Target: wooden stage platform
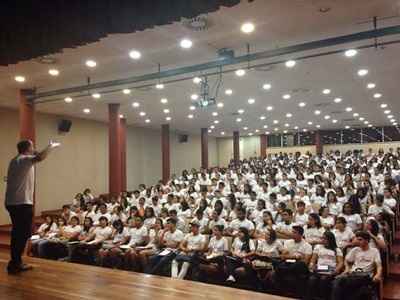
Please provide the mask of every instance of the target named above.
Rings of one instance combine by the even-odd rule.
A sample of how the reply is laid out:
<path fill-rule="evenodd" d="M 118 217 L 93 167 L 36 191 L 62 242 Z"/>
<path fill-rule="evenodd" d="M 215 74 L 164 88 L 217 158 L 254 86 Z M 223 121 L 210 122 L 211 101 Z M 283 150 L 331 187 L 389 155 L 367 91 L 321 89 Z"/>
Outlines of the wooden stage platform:
<path fill-rule="evenodd" d="M 193 299 L 216 300 L 226 299 L 243 300 L 282 300 L 286 298 L 243 290 L 183 280 L 176 280 L 169 278 L 144 274 L 69 263 L 46 260 L 28 257 L 24 260 L 33 265 L 35 269 L 18 275 L 7 275 L 6 270 L 8 255 L 0 252 L 0 300 L 57 300 L 61 299 L 68 300 L 77 300 L 81 299 L 90 300 L 109 299 L 113 300 L 122 299 L 146 299 L 150 300 L 179 299 L 189 300 Z"/>

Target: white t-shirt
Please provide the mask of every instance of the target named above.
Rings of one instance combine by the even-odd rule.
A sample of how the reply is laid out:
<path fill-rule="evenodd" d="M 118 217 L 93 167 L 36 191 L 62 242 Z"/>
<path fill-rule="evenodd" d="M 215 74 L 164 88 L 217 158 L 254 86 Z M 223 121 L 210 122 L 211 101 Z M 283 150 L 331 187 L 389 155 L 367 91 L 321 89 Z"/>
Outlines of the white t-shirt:
<path fill-rule="evenodd" d="M 364 252 L 360 247 L 356 247 L 351 249 L 347 255 L 346 260 L 353 263 L 351 271 L 355 271 L 360 268 L 362 271 L 370 273 L 372 275 L 375 269 L 375 264 L 381 265 L 381 260 L 379 251 L 375 248 L 370 248 Z"/>
<path fill-rule="evenodd" d="M 307 224 L 308 220 L 308 214 L 304 213 L 305 214 L 297 214 L 297 212 L 294 218 L 294 222 L 296 225 L 303 226 Z"/>
<path fill-rule="evenodd" d="M 206 240 L 205 236 L 201 234 L 193 235 L 193 233 L 188 233 L 184 238 L 184 240 L 187 244 L 187 248 L 190 250 L 196 250 L 203 249 L 205 244 Z"/>
<path fill-rule="evenodd" d="M 292 239 L 288 240 L 286 240 L 283 247 L 287 252 L 288 250 L 289 255 L 294 255 L 299 254 L 302 256 L 308 255 L 312 255 L 312 246 L 303 239 L 299 242 L 297 243 Z"/>
<path fill-rule="evenodd" d="M 232 252 L 235 253 L 239 254 L 243 254 L 247 253 L 246 251 L 242 251 L 243 242 L 241 241 L 239 237 L 236 237 L 233 242 L 232 245 Z M 253 240 L 249 240 L 249 245 L 250 251 L 255 251 L 255 247 L 254 242 Z"/>
<path fill-rule="evenodd" d="M 94 232 L 93 232 L 95 235 L 95 240 L 99 241 L 100 240 L 104 241 L 105 240 L 109 239 L 112 233 L 112 228 L 108 226 L 104 227 L 105 228 L 99 227 L 95 228 Z"/>
<path fill-rule="evenodd" d="M 164 237 L 164 241 L 167 243 L 172 243 L 170 242 L 179 243 L 183 240 L 184 236 L 183 232 L 178 229 L 176 229 L 173 233 L 169 231 L 165 232 Z"/>
<path fill-rule="evenodd" d="M 335 222 L 333 217 L 331 216 L 329 216 L 325 218 L 324 217 L 320 217 L 321 223 L 324 226 L 328 226 L 332 227 L 333 226 Z"/>
<path fill-rule="evenodd" d="M 80 233 L 82 228 L 81 227 L 80 225 L 73 226 L 69 225 L 68 225 L 64 227 L 64 232 L 69 234 Z"/>
<path fill-rule="evenodd" d="M 214 235 L 210 240 L 209 242 L 208 249 L 210 250 L 211 254 L 216 256 L 219 255 L 223 255 L 224 253 L 225 252 L 229 250 L 228 247 L 228 243 L 226 238 L 225 237 L 221 237 L 218 241 Z"/>
<path fill-rule="evenodd" d="M 351 228 L 351 230 L 355 231 L 357 229 L 357 225 L 358 225 L 362 224 L 362 220 L 359 214 L 355 214 L 349 215 L 341 214 L 340 217 L 344 217 L 346 219 L 347 225 L 347 226 Z"/>
<path fill-rule="evenodd" d="M 231 228 L 235 231 L 237 231 L 239 228 L 244 227 L 249 230 L 249 231 L 254 230 L 254 224 L 250 221 L 247 219 L 245 219 L 242 221 L 238 219 L 236 219 L 232 221 L 229 226 Z"/>
<path fill-rule="evenodd" d="M 124 227 L 122 232 L 121 233 L 117 232 L 116 232 L 115 236 L 114 234 L 113 243 L 115 243 L 122 242 L 128 235 L 129 237 L 129 233 L 128 228 Z"/>
<path fill-rule="evenodd" d="M 332 231 L 335 236 L 336 240 L 337 246 L 342 249 L 348 245 L 352 240 L 354 238 L 354 234 L 352 230 L 348 227 L 347 226 L 343 232 L 342 232 L 336 229 L 335 229 Z"/>
<path fill-rule="evenodd" d="M 257 252 L 261 252 L 261 253 L 269 255 L 271 257 L 279 257 L 279 256 L 283 249 L 283 246 L 281 242 L 282 241 L 276 240 L 271 244 L 270 244 L 265 240 L 258 240 L 257 243 Z"/>
<path fill-rule="evenodd" d="M 343 257 L 343 254 L 340 248 L 336 248 L 336 254 L 333 250 L 329 249 L 322 245 L 316 245 L 314 249 L 313 253 L 317 255 L 318 257 L 317 265 L 320 266 L 328 266 L 333 269 L 336 268 L 337 262 L 336 257 Z"/>
<path fill-rule="evenodd" d="M 305 228 L 304 232 L 305 238 L 306 241 L 311 243 L 312 242 L 319 242 L 322 238 L 325 231 L 325 228 L 321 227 L 319 228 L 313 227 L 315 228 Z"/>
<path fill-rule="evenodd" d="M 139 228 L 134 227 L 129 229 L 129 233 L 130 239 L 129 244 L 130 246 L 134 246 L 142 244 L 145 240 L 145 236 L 146 238 L 148 235 L 148 231 L 146 227 L 146 226 L 143 225 Z"/>

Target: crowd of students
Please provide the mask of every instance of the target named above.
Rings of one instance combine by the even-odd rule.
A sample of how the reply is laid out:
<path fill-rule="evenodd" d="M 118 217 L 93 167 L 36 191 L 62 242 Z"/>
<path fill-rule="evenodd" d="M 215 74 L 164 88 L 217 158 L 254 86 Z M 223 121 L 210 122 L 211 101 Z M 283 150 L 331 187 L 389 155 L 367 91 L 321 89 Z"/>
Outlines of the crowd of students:
<path fill-rule="evenodd" d="M 400 176 L 400 150 L 379 153 L 355 151 L 346 153 L 334 152 L 319 156 L 295 154 L 282 154 L 230 163 L 229 167 L 183 171 L 181 176 L 172 176 L 169 182 L 148 186 L 141 184 L 134 192 L 123 192 L 119 197 L 93 196 L 89 189 L 76 195 L 71 204 L 63 206 L 61 215 L 57 218 L 47 216 L 30 243 L 32 254 L 39 257 L 94 264 L 101 266 L 168 276 L 178 279 L 188 279 L 251 287 L 255 289 L 278 293 L 290 288 L 294 294 L 305 299 L 356 299 L 360 297 L 367 299 L 374 291 L 374 284 L 383 280 L 382 259 L 381 254 L 385 252 L 397 214 Z"/>

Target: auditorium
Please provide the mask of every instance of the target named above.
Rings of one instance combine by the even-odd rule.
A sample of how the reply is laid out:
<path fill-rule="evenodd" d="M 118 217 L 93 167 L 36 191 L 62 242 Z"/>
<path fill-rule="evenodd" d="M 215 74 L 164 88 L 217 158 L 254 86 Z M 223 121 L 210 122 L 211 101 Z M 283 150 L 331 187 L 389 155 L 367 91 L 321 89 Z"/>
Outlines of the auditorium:
<path fill-rule="evenodd" d="M 0 2 L 0 300 L 79 300 L 172 299 L 176 300 L 221 299 L 388 300 L 400 299 L 400 134 L 399 95 L 396 91 L 400 75 L 400 0 L 169 0 L 25 1 L 17 0 Z"/>

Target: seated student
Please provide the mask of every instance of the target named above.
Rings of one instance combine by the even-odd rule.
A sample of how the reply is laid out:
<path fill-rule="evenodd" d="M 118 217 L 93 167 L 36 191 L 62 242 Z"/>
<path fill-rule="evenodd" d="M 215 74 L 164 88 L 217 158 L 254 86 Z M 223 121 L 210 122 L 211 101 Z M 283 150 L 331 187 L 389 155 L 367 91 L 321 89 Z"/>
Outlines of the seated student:
<path fill-rule="evenodd" d="M 156 216 L 153 207 L 149 206 L 148 205 L 145 209 L 144 216 L 144 220 L 143 222 L 145 227 L 149 230 L 153 227 L 156 221 Z"/>
<path fill-rule="evenodd" d="M 128 229 L 129 241 L 128 246 L 127 244 L 128 249 L 126 251 L 124 255 L 124 265 L 127 270 L 138 270 L 138 265 L 139 259 L 138 254 L 137 247 L 145 246 L 149 241 L 148 230 L 146 226 L 144 226 L 142 217 L 136 216 L 130 220 L 130 228 Z"/>
<path fill-rule="evenodd" d="M 173 218 L 168 218 L 165 228 L 162 232 L 160 238 L 160 251 L 156 254 L 150 257 L 147 265 L 145 269 L 145 273 L 156 274 L 161 273 L 163 267 L 170 263 L 174 259 L 176 255 L 177 250 L 181 241 L 183 240 L 184 236 L 183 232 L 176 228 L 177 221 Z"/>
<path fill-rule="evenodd" d="M 335 227 L 336 228 L 332 231 L 335 236 L 336 242 L 338 246 L 343 252 L 344 253 L 346 253 L 347 249 L 353 245 L 353 239 L 355 236 L 352 230 L 347 225 L 346 219 L 343 217 L 338 217 L 336 220 Z"/>
<path fill-rule="evenodd" d="M 111 215 L 112 214 L 108 213 L 106 204 L 104 203 L 103 203 L 98 206 L 98 210 L 95 215 L 93 219 L 95 227 L 100 225 L 100 218 L 102 217 L 106 218 L 107 222 L 107 223 L 111 221 Z"/>
<path fill-rule="evenodd" d="M 384 204 L 392 209 L 396 209 L 395 208 L 397 204 L 397 203 L 396 199 L 393 198 L 391 190 L 389 187 L 385 187 L 387 188 L 384 188 L 384 200 L 383 202 Z"/>
<path fill-rule="evenodd" d="M 115 220 L 112 224 L 112 232 L 110 241 L 105 241 L 102 246 L 98 253 L 98 258 L 97 260 L 99 265 L 107 267 L 120 268 L 122 264 L 122 262 L 120 258 L 122 253 L 120 246 L 126 244 L 129 240 L 129 235 L 128 228 L 124 226 L 122 220 Z"/>
<path fill-rule="evenodd" d="M 226 257 L 227 278 L 226 281 L 229 282 L 236 282 L 236 270 L 242 267 L 250 269 L 251 267 L 251 262 L 249 258 L 254 254 L 255 248 L 254 242 L 255 241 L 251 240 L 249 230 L 245 227 L 240 227 L 238 230 L 237 236 L 234 240 L 231 247 L 231 255 Z"/>
<path fill-rule="evenodd" d="M 333 283 L 332 290 L 332 300 L 339 300 L 354 299 L 356 295 L 359 296 L 358 293 L 365 291 L 369 283 L 376 282 L 380 282 L 382 279 L 382 268 L 380 254 L 376 248 L 369 248 L 370 237 L 369 233 L 364 231 L 358 231 L 356 234 L 356 247 L 352 248 L 346 256 L 345 261 L 345 269 L 342 275 L 336 277 Z M 365 276 L 360 275 L 356 276 L 352 274 L 358 272 L 362 272 L 366 274 Z"/>
<path fill-rule="evenodd" d="M 140 265 L 139 267 L 142 271 L 147 266 L 149 257 L 156 254 L 159 249 L 160 242 L 160 238 L 164 228 L 162 219 L 161 218 L 157 218 L 155 223 L 149 231 L 149 242 L 144 248 L 138 249 L 137 249 L 140 262 Z"/>
<path fill-rule="evenodd" d="M 322 237 L 325 230 L 321 225 L 321 223 L 319 215 L 315 213 L 311 213 L 309 216 L 307 226 L 306 226 L 304 231 L 305 239 L 307 242 L 313 246 L 321 243 L 322 241 Z"/>
<path fill-rule="evenodd" d="M 374 204 L 370 205 L 368 209 L 368 216 L 376 217 L 379 213 L 383 213 L 389 216 L 394 216 L 394 213 L 390 207 L 385 204 L 384 203 L 384 196 L 380 194 L 377 194 L 374 200 Z"/>
<path fill-rule="evenodd" d="M 127 217 L 123 211 L 123 210 L 122 206 L 116 205 L 112 209 L 110 222 L 112 225 L 115 221 L 119 220 L 124 224 L 126 223 L 127 219 Z"/>
<path fill-rule="evenodd" d="M 184 279 L 192 263 L 198 265 L 200 256 L 204 252 L 206 244 L 206 240 L 205 236 L 201 234 L 199 229 L 200 225 L 198 221 L 193 221 L 190 223 L 191 229 L 191 233 L 187 234 L 184 238 L 180 244 L 178 254 L 172 262 L 171 267 L 171 278 Z M 179 263 L 182 263 L 180 271 L 179 270 Z"/>
<path fill-rule="evenodd" d="M 307 224 L 308 220 L 308 215 L 309 214 L 305 213 L 306 205 L 303 201 L 298 201 L 296 205 L 297 208 L 294 217 L 294 222 L 296 225 L 303 226 Z"/>
<path fill-rule="evenodd" d="M 292 237 L 292 229 L 294 225 L 292 220 L 293 214 L 292 210 L 288 209 L 285 209 L 281 212 L 282 222 L 277 223 L 276 230 L 277 235 L 279 239 L 291 239 Z"/>
<path fill-rule="evenodd" d="M 343 254 L 340 248 L 337 247 L 335 237 L 333 233 L 329 231 L 325 231 L 322 240 L 322 244 L 315 246 L 309 267 L 311 274 L 308 280 L 306 299 L 314 299 L 315 296 L 323 297 L 323 299 L 328 299 L 330 294 L 330 285 L 335 276 L 340 274 L 343 268 Z"/>
<path fill-rule="evenodd" d="M 347 227 L 348 225 L 354 233 L 355 232 L 361 229 L 362 229 L 362 220 L 359 214 L 357 213 L 353 213 L 353 208 L 352 203 L 348 202 L 343 205 L 343 212 L 338 216 L 345 218 L 347 223 Z"/>
<path fill-rule="evenodd" d="M 292 227 L 292 239 L 286 240 L 284 242 L 282 253 L 280 257 L 282 261 L 280 262 L 276 262 L 274 266 L 274 272 L 272 278 L 275 285 L 278 289 L 282 289 L 285 286 L 291 286 L 297 293 L 304 292 L 304 282 L 308 273 L 308 265 L 310 261 L 312 253 L 312 246 L 303 239 L 304 231 L 302 227 L 297 225 Z"/>
<path fill-rule="evenodd" d="M 208 226 L 209 222 L 208 218 L 205 217 L 203 211 L 202 211 L 198 209 L 195 212 L 195 216 L 192 220 L 192 222 L 198 222 L 200 225 L 199 229 L 202 234 L 208 233 Z"/>
<path fill-rule="evenodd" d="M 173 209 L 171 210 L 169 210 L 168 213 L 169 218 L 175 219 L 176 221 L 176 228 L 181 231 L 183 232 L 187 232 L 186 229 L 186 221 L 179 217 L 178 218 L 177 211 Z"/>
<path fill-rule="evenodd" d="M 54 221 L 52 216 L 46 216 L 45 219 L 45 223 L 41 224 L 41 225 L 38 230 L 37 229 L 36 235 L 38 235 L 38 238 L 34 240 L 31 240 L 31 249 L 33 256 L 42 257 L 43 257 L 44 253 L 45 246 L 49 241 L 48 239 L 54 236 L 56 236 L 59 230 L 58 227 L 57 222 Z"/>
<path fill-rule="evenodd" d="M 239 228 L 246 228 L 250 235 L 250 236 L 253 235 L 254 231 L 254 224 L 246 218 L 246 210 L 243 208 L 241 208 L 237 210 L 237 218 L 232 221 L 228 226 L 227 230 L 227 234 L 229 234 L 233 236 L 237 236 L 239 233 Z"/>
<path fill-rule="evenodd" d="M 259 281 L 266 283 L 270 281 L 272 273 L 272 259 L 276 259 L 279 258 L 283 250 L 283 245 L 281 241 L 277 239 L 276 231 L 270 227 L 263 232 L 263 236 L 260 236 L 257 241 L 257 247 L 252 262 L 252 268 L 256 271 Z"/>
<path fill-rule="evenodd" d="M 275 230 L 276 228 L 272 215 L 269 211 L 264 211 L 262 215 L 262 219 L 256 226 L 256 236 L 264 236 L 266 231 L 268 231 L 272 229 Z"/>
<path fill-rule="evenodd" d="M 212 236 L 209 241 L 207 246 L 205 247 L 206 251 L 204 258 L 200 260 L 199 270 L 201 273 L 200 278 L 204 280 L 205 278 L 204 274 L 206 274 L 212 270 L 221 273 L 223 272 L 224 262 L 224 255 L 229 251 L 227 239 L 223 235 L 224 228 L 223 225 L 214 225 L 212 229 Z"/>
<path fill-rule="evenodd" d="M 333 216 L 331 215 L 330 214 L 329 208 L 326 206 L 322 206 L 319 211 L 320 221 L 321 219 L 321 225 L 327 230 L 329 230 L 333 228 L 335 224 L 335 220 Z"/>
<path fill-rule="evenodd" d="M 69 205 L 64 205 L 62 206 L 62 210 L 61 217 L 63 218 L 68 222 L 70 221 L 72 217 L 76 215 L 72 210 L 71 212 L 71 209 Z"/>
<path fill-rule="evenodd" d="M 383 250 L 386 249 L 386 245 L 385 240 L 383 236 L 380 232 L 380 230 L 378 222 L 374 219 L 370 218 L 371 219 L 368 219 L 365 225 L 365 231 L 369 233 L 370 235 L 370 241 L 369 245 L 371 248 L 375 248 L 379 250 Z"/>

